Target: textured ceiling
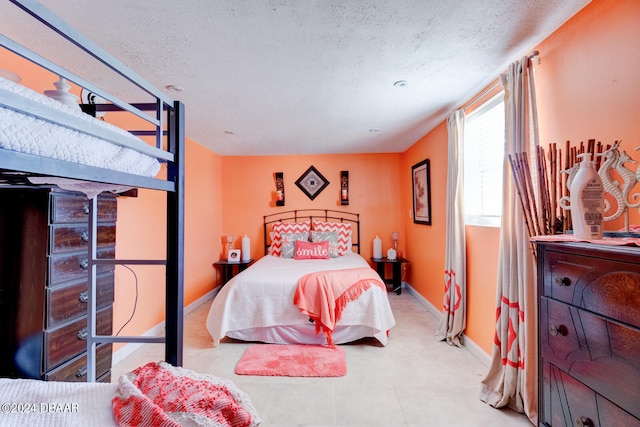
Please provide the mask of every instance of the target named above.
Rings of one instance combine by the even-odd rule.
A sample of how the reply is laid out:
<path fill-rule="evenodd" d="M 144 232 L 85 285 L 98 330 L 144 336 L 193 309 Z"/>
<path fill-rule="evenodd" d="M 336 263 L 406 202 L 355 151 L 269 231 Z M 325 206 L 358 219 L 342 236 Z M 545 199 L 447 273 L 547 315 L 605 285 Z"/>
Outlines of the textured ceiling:
<path fill-rule="evenodd" d="M 187 136 L 221 155 L 248 155 L 403 152 L 445 118 L 448 113 L 498 77 L 508 64 L 524 55 L 587 4 L 589 0 L 392 0 L 147 0 L 88 1 L 84 0 L 44 0 L 40 2 L 157 87 L 181 86 L 182 92 L 166 92 L 185 103 L 187 114 Z M 61 55 L 69 69 L 101 83 L 102 76 L 89 61 L 80 62 L 68 52 L 57 52 L 57 43 L 12 15 L 7 0 L 0 0 L 3 31 L 54 56 Z M 399 80 L 407 81 L 406 86 L 393 86 Z"/>

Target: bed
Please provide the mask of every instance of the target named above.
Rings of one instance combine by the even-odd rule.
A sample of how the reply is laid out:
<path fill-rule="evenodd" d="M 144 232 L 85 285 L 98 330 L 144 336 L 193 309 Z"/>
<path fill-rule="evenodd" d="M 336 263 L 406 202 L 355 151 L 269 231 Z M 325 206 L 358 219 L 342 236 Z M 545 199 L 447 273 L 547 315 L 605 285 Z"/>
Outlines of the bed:
<path fill-rule="evenodd" d="M 377 339 L 382 345 L 386 345 L 388 332 L 396 323 L 388 301 L 387 290 L 377 274 L 359 253 L 360 235 L 359 214 L 329 210 L 308 209 L 282 212 L 264 217 L 265 256 L 227 282 L 213 300 L 207 317 L 206 326 L 216 347 L 224 337 L 247 341 L 286 344 L 296 343 L 326 345 L 329 337 L 324 333 L 320 333 L 317 321 L 310 321 L 310 315 L 294 303 L 301 279 L 328 272 L 338 276 L 357 271 L 367 274 L 364 288 L 344 306 L 341 316 L 332 329 L 330 337 L 334 344 L 342 344 L 369 337 Z M 300 248 L 308 248 L 314 243 L 316 248 L 301 252 Z M 322 248 L 328 248 L 326 255 Z"/>
<path fill-rule="evenodd" d="M 0 69 L 0 187 L 4 193 L 46 193 L 44 209 L 19 209 L 13 203 L 2 203 L 0 214 L 0 333 L 5 349 L 0 355 L 0 363 L 18 360 L 32 350 L 31 343 L 45 347 L 52 343 L 47 336 L 67 329 L 56 325 L 43 332 L 43 324 L 52 318 L 50 291 L 55 288 L 71 289 L 82 283 L 89 291 L 66 298 L 73 303 L 62 307 L 86 306 L 86 327 L 69 335 L 74 344 L 86 342 L 86 374 L 76 375 L 65 381 L 47 381 L 46 360 L 39 360 L 32 375 L 1 371 L 0 386 L 0 425 L 9 426 L 162 425 L 220 425 L 257 426 L 261 421 L 248 396 L 227 380 L 181 368 L 183 352 L 184 140 L 184 105 L 169 98 L 76 31 L 35 0 L 10 0 L 18 12 L 34 17 L 34 25 L 46 25 L 67 41 L 137 87 L 136 95 L 144 92 L 144 101 L 126 102 L 1 34 L 1 47 L 60 77 L 55 86 L 58 90 L 45 96 L 15 82 L 11 75 Z M 164 266 L 165 332 L 163 337 L 109 335 L 100 329 L 103 310 L 98 310 L 100 272 L 119 264 Z M 166 193 L 166 257 L 162 259 L 118 259 L 100 256 L 105 244 L 101 237 L 109 227 L 99 228 L 100 204 L 105 192 L 118 193 L 140 188 Z M 35 292 L 24 292 L 25 283 L 38 282 L 22 272 L 34 269 L 31 258 L 44 258 L 44 250 L 33 256 L 34 248 L 42 249 L 43 244 L 33 245 L 30 238 L 33 222 L 52 230 L 54 205 L 60 202 L 65 215 L 68 200 L 82 201 L 77 210 L 68 210 L 88 224 L 88 233 L 62 242 L 81 240 L 87 244 L 78 251 L 89 258 L 80 262 L 83 272 L 83 278 L 69 280 L 73 285 L 52 286 L 52 259 L 56 258 L 53 232 L 45 237 L 46 267 L 37 266 L 47 284 L 35 284 Z M 115 342 L 130 343 L 165 343 L 164 361 L 152 361 L 114 380 L 95 377 L 101 362 L 96 353 Z M 104 100 L 97 104 L 77 106 L 68 96 L 67 82 L 71 82 Z M 123 129 L 100 119 L 101 111 L 113 115 L 125 114 L 133 117 L 133 128 Z M 12 339 L 34 322 L 37 335 L 22 335 L 19 346 L 12 348 L 4 339 L 8 330 Z M 7 297 L 15 288 L 24 293 L 19 300 L 21 308 L 9 310 L 12 300 Z M 17 267 L 4 256 L 10 252 L 24 252 Z M 24 242 L 17 250 L 4 243 L 15 240 L 14 234 Z M 76 369 L 75 362 L 85 355 L 78 355 L 61 366 Z M 41 315 L 44 298 L 47 302 L 45 320 L 34 315 L 34 308 Z M 9 319 L 14 311 L 27 314 Z M 111 325 L 112 319 L 108 314 L 106 324 Z M 50 196 L 50 190 L 63 196 Z M 47 354 L 55 353 L 49 345 Z M 38 218 L 31 222 L 24 217 Z"/>
<path fill-rule="evenodd" d="M 116 342 L 165 343 L 165 361 L 175 366 L 182 365 L 184 183 L 184 105 L 168 97 L 75 30 L 39 3 L 31 0 L 11 0 L 11 6 L 33 18 L 33 26 L 45 26 L 56 32 L 61 42 L 68 43 L 80 52 L 103 64 L 110 73 L 114 73 L 137 88 L 136 94 L 144 93 L 144 101 L 127 102 L 9 38 L 0 33 L 0 47 L 60 77 L 60 86 L 69 81 L 103 100 L 99 105 L 91 105 L 93 112 L 60 101 L 61 97 L 43 96 L 9 79 L 0 77 L 0 185 L 5 188 L 61 187 L 84 193 L 88 201 L 88 260 L 87 333 L 86 340 L 88 381 L 95 381 L 97 345 Z M 96 276 L 102 266 L 116 264 L 139 265 L 164 265 L 166 274 L 164 289 L 166 296 L 164 337 L 122 336 L 101 335 L 96 332 Z M 106 191 L 119 192 L 139 188 L 155 190 L 166 193 L 166 258 L 157 260 L 141 259 L 109 259 L 98 256 L 97 194 Z M 128 123 L 136 123 L 136 129 L 122 129 L 97 118 L 101 110 L 134 118 Z"/>
<path fill-rule="evenodd" d="M 5 427 L 38 426 L 101 426 L 136 426 L 140 425 L 169 426 L 236 426 L 251 427 L 258 426 L 261 420 L 248 395 L 237 388 L 233 382 L 207 374 L 200 374 L 190 370 L 170 365 L 164 362 L 150 362 L 121 376 L 118 383 L 88 383 L 46 382 L 28 379 L 12 379 L 0 378 L 0 424 Z"/>

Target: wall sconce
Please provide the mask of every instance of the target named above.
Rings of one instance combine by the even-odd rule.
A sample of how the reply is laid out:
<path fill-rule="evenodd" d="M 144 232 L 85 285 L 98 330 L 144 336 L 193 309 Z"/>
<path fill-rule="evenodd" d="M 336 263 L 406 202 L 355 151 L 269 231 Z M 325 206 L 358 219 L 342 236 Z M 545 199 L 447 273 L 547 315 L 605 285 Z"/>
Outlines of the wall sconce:
<path fill-rule="evenodd" d="M 348 186 L 349 172 L 347 171 L 341 171 L 341 184 L 340 197 L 341 205 L 349 205 Z"/>
<path fill-rule="evenodd" d="M 277 172 L 275 173 L 276 183 L 276 206 L 284 206 L 285 204 L 284 182 L 283 177 L 283 172 Z"/>
<path fill-rule="evenodd" d="M 399 232 L 396 231 L 391 233 L 394 244 L 394 248 L 396 251 L 397 253 L 398 247 Z"/>

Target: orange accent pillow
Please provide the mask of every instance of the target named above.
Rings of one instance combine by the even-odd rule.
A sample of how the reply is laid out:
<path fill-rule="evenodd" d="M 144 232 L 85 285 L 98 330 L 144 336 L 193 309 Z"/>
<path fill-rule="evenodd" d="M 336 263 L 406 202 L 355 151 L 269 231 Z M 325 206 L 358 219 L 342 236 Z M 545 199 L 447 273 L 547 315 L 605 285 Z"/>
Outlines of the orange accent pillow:
<path fill-rule="evenodd" d="M 294 257 L 296 260 L 311 259 L 329 259 L 329 241 L 315 242 L 309 242 L 300 240 L 296 240 L 296 247 Z"/>

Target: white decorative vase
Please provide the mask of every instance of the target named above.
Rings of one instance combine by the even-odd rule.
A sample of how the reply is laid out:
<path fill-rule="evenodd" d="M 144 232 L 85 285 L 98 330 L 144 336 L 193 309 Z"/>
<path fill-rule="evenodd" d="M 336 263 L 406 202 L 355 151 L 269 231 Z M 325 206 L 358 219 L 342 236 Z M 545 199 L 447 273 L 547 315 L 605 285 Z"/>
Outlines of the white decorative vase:
<path fill-rule="evenodd" d="M 377 235 L 373 241 L 373 258 L 377 259 L 381 259 L 382 257 L 382 244 L 381 239 Z"/>
<path fill-rule="evenodd" d="M 251 255 L 250 248 L 250 241 L 249 237 L 245 234 L 242 239 L 242 244 L 241 255 L 242 261 L 249 261 L 251 257 L 249 256 Z"/>

